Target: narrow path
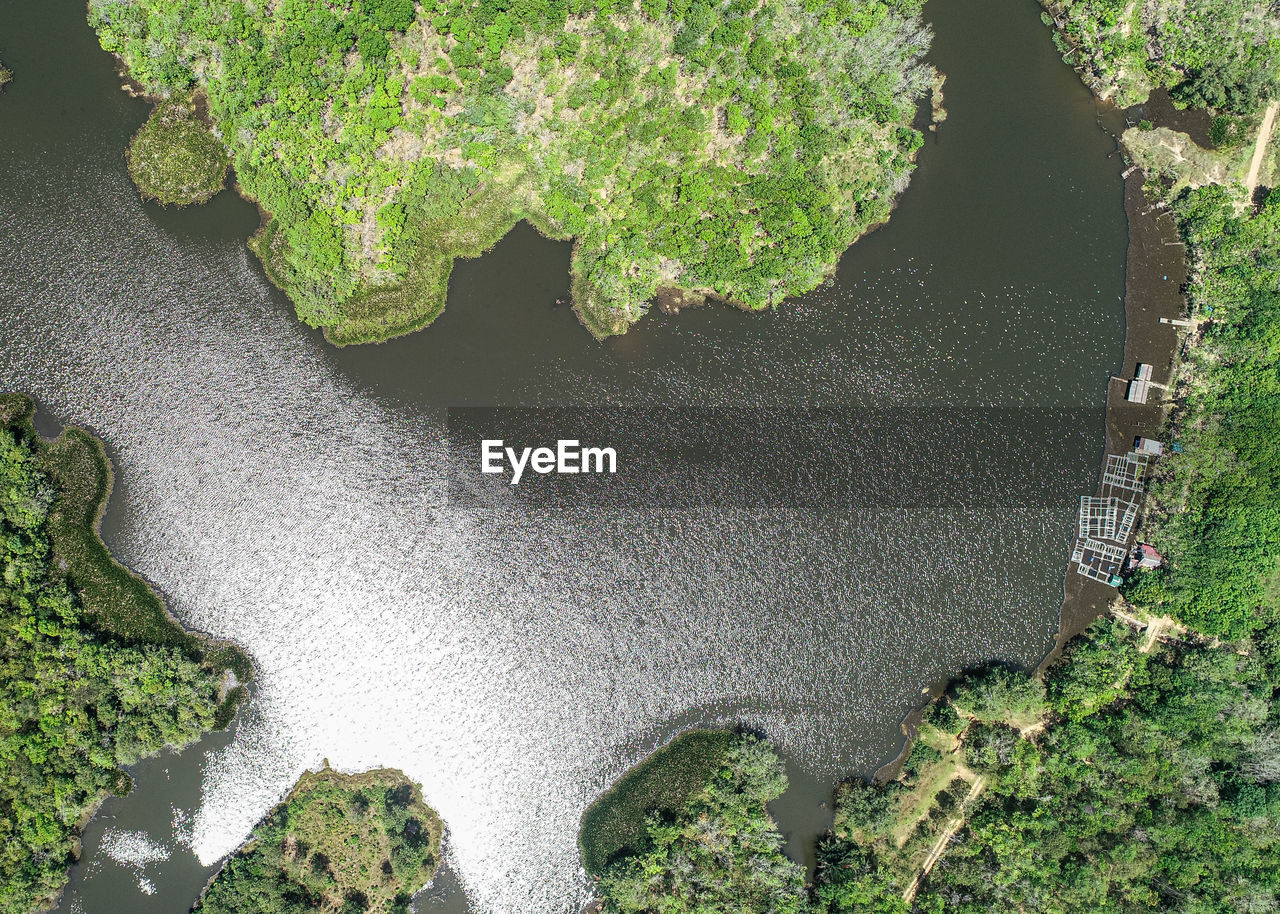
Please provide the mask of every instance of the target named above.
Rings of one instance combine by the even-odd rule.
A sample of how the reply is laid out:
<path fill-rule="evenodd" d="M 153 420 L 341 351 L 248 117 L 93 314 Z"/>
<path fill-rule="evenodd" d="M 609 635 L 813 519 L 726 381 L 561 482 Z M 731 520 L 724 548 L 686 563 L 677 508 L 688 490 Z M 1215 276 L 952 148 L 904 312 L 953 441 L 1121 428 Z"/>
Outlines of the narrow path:
<path fill-rule="evenodd" d="M 1145 641 L 1139 649 L 1140 653 L 1150 653 L 1161 636 L 1166 630 L 1172 627 L 1172 619 L 1165 617 L 1159 617 L 1151 620 L 1147 627 Z"/>
<path fill-rule="evenodd" d="M 1266 149 L 1272 133 L 1277 115 L 1280 111 L 1280 102 L 1273 102 L 1268 108 L 1264 116 L 1259 132 L 1250 166 L 1245 181 L 1246 195 L 1246 201 L 1252 201 Z"/>
<path fill-rule="evenodd" d="M 903 900 L 909 904 L 914 900 L 921 883 L 941 857 L 946 847 L 965 822 L 964 811 L 981 792 L 985 786 L 985 777 L 979 776 L 973 783 L 969 792 L 961 804 L 958 816 L 950 820 L 932 847 L 921 868 L 903 894 Z"/>
<path fill-rule="evenodd" d="M 1149 653 L 1158 642 L 1162 641 L 1165 635 L 1177 635 L 1185 630 L 1172 616 L 1149 616 L 1145 618 L 1140 618 L 1127 613 L 1117 607 L 1111 608 L 1111 615 L 1144 632 L 1144 640 L 1139 649 L 1140 653 Z"/>

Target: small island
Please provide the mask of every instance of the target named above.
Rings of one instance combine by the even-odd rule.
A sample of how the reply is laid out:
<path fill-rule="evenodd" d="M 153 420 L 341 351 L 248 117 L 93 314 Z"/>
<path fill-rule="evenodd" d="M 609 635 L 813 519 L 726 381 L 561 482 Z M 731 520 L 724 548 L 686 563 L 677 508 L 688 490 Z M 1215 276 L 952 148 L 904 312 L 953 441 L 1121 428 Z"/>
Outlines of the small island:
<path fill-rule="evenodd" d="M 143 197 L 163 204 L 180 206 L 205 202 L 223 189 L 230 166 L 230 159 L 223 146 L 197 117 L 195 103 L 174 97 L 158 104 L 149 118 L 134 136 L 127 150 L 127 158 L 130 174 Z"/>
<path fill-rule="evenodd" d="M 684 303 L 713 298 L 760 310 L 818 286 L 857 237 L 887 218 L 912 169 L 922 135 L 910 125 L 935 74 L 921 59 L 931 39 L 920 18 L 921 0 L 814 2 L 810 0 L 634 0 L 438 0 L 363 0 L 357 3 L 201 4 L 146 0 L 125 4 L 94 0 L 88 10 L 103 47 L 119 56 L 127 75 L 155 100 L 203 98 L 213 132 L 232 158 L 238 189 L 262 208 L 265 224 L 252 243 L 272 280 L 290 296 L 300 318 L 340 344 L 382 340 L 427 326 L 443 309 L 454 258 L 479 256 L 524 219 L 549 237 L 574 241 L 571 290 L 578 315 L 596 336 L 620 333 L 643 315 L 656 295 Z M 175 133 L 171 117 L 159 114 L 139 137 L 130 159 L 144 194 L 157 197 L 188 178 L 152 155 L 151 133 Z M 213 157 L 205 151 L 188 179 L 196 188 L 212 187 Z"/>
<path fill-rule="evenodd" d="M 185 747 L 209 730 L 226 726 L 247 694 L 243 684 L 253 673 L 248 658 L 237 648 L 182 630 L 147 583 L 111 558 L 97 531 L 111 488 L 111 469 L 101 442 L 80 429 L 67 428 L 52 442 L 39 437 L 32 424 L 33 402 L 23 395 L 0 395 L 0 710 L 0 911 L 29 912 L 53 906 L 66 882 L 66 869 L 79 856 L 79 830 L 109 794 L 128 794 L 133 782 L 124 768 L 165 747 Z"/>
<path fill-rule="evenodd" d="M 432 881 L 440 859 L 443 826 L 437 814 L 423 802 L 419 788 L 398 771 L 381 769 L 348 776 L 327 768 L 304 775 L 286 799 L 256 827 L 249 841 L 229 859 L 208 886 L 194 909 L 198 914 L 301 914 L 307 912 L 398 914 L 409 911 L 412 896 Z"/>

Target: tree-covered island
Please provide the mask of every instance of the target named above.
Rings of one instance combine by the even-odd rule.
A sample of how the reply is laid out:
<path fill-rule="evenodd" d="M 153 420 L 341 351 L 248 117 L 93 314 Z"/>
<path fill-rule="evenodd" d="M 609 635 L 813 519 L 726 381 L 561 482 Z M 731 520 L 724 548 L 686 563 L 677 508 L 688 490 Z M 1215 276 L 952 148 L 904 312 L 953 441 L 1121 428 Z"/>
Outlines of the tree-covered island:
<path fill-rule="evenodd" d="M 619 334 L 640 317 L 659 289 L 698 298 L 708 294 L 759 310 L 817 286 L 858 235 L 887 218 L 896 195 L 905 187 L 921 137 L 909 124 L 933 74 L 920 60 L 930 41 L 916 0 L 383 0 L 210 3 L 202 0 L 90 0 L 89 17 L 104 47 L 119 56 L 129 76 L 155 97 L 207 103 L 209 126 L 232 160 L 239 189 L 262 207 L 267 221 L 253 243 L 270 276 L 292 298 L 299 317 L 339 344 L 381 340 L 428 325 L 444 307 L 452 261 L 484 252 L 522 218 L 552 238 L 575 240 L 571 286 L 578 314 L 595 335 Z"/>
<path fill-rule="evenodd" d="M 252 673 L 247 658 L 237 650 L 185 632 L 168 616 L 161 601 L 142 580 L 112 560 L 95 528 L 110 491 L 111 470 L 100 442 L 78 429 L 67 429 L 53 442 L 40 438 L 31 425 L 32 402 L 22 395 L 0 395 L 0 914 L 24 914 L 52 906 L 65 884 L 67 866 L 79 855 L 79 829 L 108 795 L 128 793 L 132 783 L 124 767 L 167 746 L 181 747 L 230 720 L 246 691 L 238 682 Z"/>
<path fill-rule="evenodd" d="M 256 827 L 249 841 L 226 861 L 193 909 L 200 914 L 407 914 L 412 896 L 431 881 L 440 860 L 443 829 L 439 816 L 423 802 L 419 789 L 399 771 L 380 769 L 348 776 L 327 768 L 304 775 L 289 796 Z"/>

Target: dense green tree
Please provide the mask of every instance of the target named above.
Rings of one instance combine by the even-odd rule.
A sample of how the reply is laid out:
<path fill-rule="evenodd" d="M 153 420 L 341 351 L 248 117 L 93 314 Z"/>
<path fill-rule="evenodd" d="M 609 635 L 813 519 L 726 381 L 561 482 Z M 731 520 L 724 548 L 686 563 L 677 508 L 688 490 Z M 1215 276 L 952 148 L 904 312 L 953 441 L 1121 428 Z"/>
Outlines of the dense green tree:
<path fill-rule="evenodd" d="M 1182 104 L 1247 113 L 1256 111 L 1265 100 L 1280 94 L 1280 35 L 1274 10 L 1254 0 L 1150 0 L 1141 4 L 1122 0 L 1044 0 L 1046 21 L 1059 27 L 1058 40 L 1073 65 L 1087 67 L 1099 92 L 1116 95 L 1122 105 L 1142 103 L 1153 87 L 1169 88 L 1174 99 Z"/>
<path fill-rule="evenodd" d="M 770 912 L 774 914 L 799 914 L 809 909 L 802 868 L 782 854 L 783 839 L 767 812 L 766 804 L 781 795 L 788 783 L 781 763 L 769 744 L 746 734 L 735 737 L 714 774 L 674 815 L 649 817 L 646 841 L 640 849 L 614 860 L 597 882 L 605 912 L 683 914 Z"/>
<path fill-rule="evenodd" d="M 157 95 L 203 91 L 216 129 L 233 156 L 239 186 L 272 216 L 256 248 L 303 318 L 343 342 L 388 336 L 421 326 L 441 310 L 452 258 L 480 253 L 523 217 L 551 236 L 577 239 L 573 263 L 575 301 L 586 322 L 597 333 L 619 332 L 641 315 L 662 286 L 698 290 L 762 309 L 818 284 L 853 240 L 888 214 L 893 198 L 904 187 L 921 137 L 909 126 L 931 73 L 920 61 L 930 39 L 919 18 L 920 0 L 821 3 L 799 0 L 627 4 L 514 0 L 373 0 L 345 5 L 299 0 L 271 4 L 213 3 L 206 0 L 91 0 L 88 12 L 105 48 L 121 56 L 132 75 Z M 391 203 L 401 218 L 381 217 Z"/>
<path fill-rule="evenodd" d="M 995 664 L 968 677 L 963 692 L 954 696 L 951 703 L 965 715 L 985 723 L 1014 719 L 1031 721 L 1037 718 L 1045 708 L 1044 687 L 1039 680 L 1027 677 L 1024 672 Z"/>
<path fill-rule="evenodd" d="M 1207 633 L 1235 638 L 1275 621 L 1280 610 L 1280 434 L 1280 236 L 1280 194 L 1272 193 L 1256 214 L 1238 215 L 1225 188 L 1210 186 L 1189 191 L 1173 203 L 1186 241 L 1195 255 L 1195 273 L 1189 294 L 1195 315 L 1209 319 L 1203 340 L 1189 352 L 1191 381 L 1175 418 L 1182 453 L 1166 462 L 1154 488 L 1155 520 L 1152 539 L 1172 558 L 1172 567 L 1135 579 L 1125 591 L 1132 601 L 1157 607 Z"/>

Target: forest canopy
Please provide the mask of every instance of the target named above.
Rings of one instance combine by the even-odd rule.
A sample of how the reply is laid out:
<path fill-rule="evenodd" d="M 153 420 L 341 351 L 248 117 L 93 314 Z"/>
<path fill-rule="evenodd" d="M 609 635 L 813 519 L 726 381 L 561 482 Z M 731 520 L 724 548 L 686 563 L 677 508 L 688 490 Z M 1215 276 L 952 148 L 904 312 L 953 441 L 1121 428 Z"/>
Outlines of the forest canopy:
<path fill-rule="evenodd" d="M 271 215 L 256 247 L 273 279 L 292 297 L 300 317 L 342 343 L 379 339 L 421 327 L 441 311 L 453 257 L 477 255 L 494 243 L 523 218 L 551 237 L 576 239 L 572 265 L 574 301 L 587 326 L 599 335 L 624 331 L 661 287 L 708 293 L 761 309 L 816 286 L 860 233 L 887 218 L 895 196 L 906 184 L 922 136 L 910 127 L 918 97 L 930 84 L 931 70 L 920 61 L 931 37 L 919 18 L 922 0 L 431 0 L 359 0 L 342 6 L 314 0 L 217 3 L 200 0 L 91 0 L 88 13 L 104 48 L 120 56 L 131 76 L 156 96 L 206 95 L 212 127 L 232 155 L 239 186 Z"/>
<path fill-rule="evenodd" d="M 1125 0 L 1045 0 L 1047 22 L 1052 21 L 1062 32 L 1054 35 L 1072 65 L 1088 68 L 1096 82 L 1094 89 L 1126 106 L 1144 102 L 1153 88 L 1167 88 L 1177 104 L 1247 114 L 1255 111 L 1280 92 L 1280 14 L 1274 4 L 1258 0 L 1149 0 L 1140 4 Z"/>

